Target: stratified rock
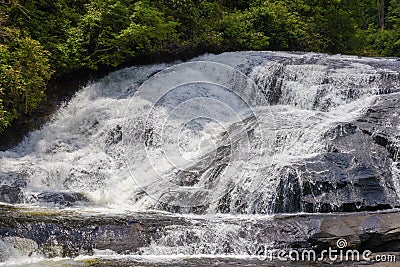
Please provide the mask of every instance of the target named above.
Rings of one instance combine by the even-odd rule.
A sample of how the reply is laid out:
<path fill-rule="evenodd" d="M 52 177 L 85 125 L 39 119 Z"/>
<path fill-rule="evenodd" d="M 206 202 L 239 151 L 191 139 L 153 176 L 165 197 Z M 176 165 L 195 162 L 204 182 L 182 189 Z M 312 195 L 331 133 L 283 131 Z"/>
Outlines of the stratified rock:
<path fill-rule="evenodd" d="M 110 250 L 120 254 L 153 254 L 157 252 L 165 255 L 186 254 L 259 255 L 270 249 L 314 249 L 317 253 L 330 247 L 336 248 L 338 239 L 345 239 L 348 248 L 376 252 L 400 251 L 400 211 L 350 213 L 350 214 L 278 215 L 271 217 L 256 217 L 246 221 L 241 218 L 201 217 L 181 217 L 162 214 L 151 214 L 111 215 L 60 210 L 50 210 L 18 209 L 10 207 L 0 207 L 0 238 L 12 241 L 17 244 L 28 244 L 22 247 L 18 245 L 20 250 L 37 251 L 49 257 L 73 257 L 79 255 L 91 255 L 94 249 L 101 250 Z"/>
<path fill-rule="evenodd" d="M 400 93 L 395 93 L 389 95 L 381 96 L 372 107 L 356 121 L 337 125 L 325 134 L 327 151 L 313 158 L 292 165 L 282 170 L 282 179 L 279 184 L 272 208 L 273 212 L 279 213 L 296 212 L 338 212 L 369 211 L 394 208 L 400 205 L 398 186 L 400 179 L 400 172 L 396 171 L 399 159 L 400 137 L 399 131 L 400 123 Z"/>
<path fill-rule="evenodd" d="M 400 113 L 400 93 L 395 93 L 393 94 L 380 96 L 374 105 L 370 107 L 362 117 L 355 122 L 356 126 L 373 139 L 375 143 L 383 147 L 390 153 L 390 157 L 395 161 L 398 161 L 400 157 L 399 151 L 400 151 Z"/>

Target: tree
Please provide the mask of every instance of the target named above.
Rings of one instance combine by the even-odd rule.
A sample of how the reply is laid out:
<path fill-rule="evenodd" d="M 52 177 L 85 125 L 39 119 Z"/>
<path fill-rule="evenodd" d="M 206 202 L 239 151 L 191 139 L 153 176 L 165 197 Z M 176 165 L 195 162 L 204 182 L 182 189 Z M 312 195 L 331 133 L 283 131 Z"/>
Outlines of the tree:
<path fill-rule="evenodd" d="M 39 42 L 21 34 L 18 30 L 2 26 L 0 33 L 0 131 L 1 131 L 22 114 L 30 113 L 36 109 L 45 96 L 44 92 L 46 84 L 52 74 L 48 59 L 49 53 L 43 49 Z"/>
<path fill-rule="evenodd" d="M 235 50 L 263 50 L 268 49 L 269 45 L 269 38 L 262 32 L 254 28 L 253 14 L 250 12 L 246 12 L 239 11 L 232 13 L 226 13 L 222 21 L 220 30 L 222 39 L 221 42 L 222 49 L 230 51 Z"/>
<path fill-rule="evenodd" d="M 110 66 L 117 66 L 125 62 L 130 60 L 140 53 L 149 53 L 162 49 L 166 46 L 168 41 L 173 41 L 176 37 L 176 28 L 178 23 L 166 17 L 163 13 L 152 6 L 146 1 L 140 1 L 133 3 L 130 1 L 113 1 L 93 0 L 86 7 L 86 13 L 72 33 L 68 40 L 72 47 L 78 47 L 77 51 L 83 51 L 81 56 L 90 68 L 96 68 L 101 65 Z"/>

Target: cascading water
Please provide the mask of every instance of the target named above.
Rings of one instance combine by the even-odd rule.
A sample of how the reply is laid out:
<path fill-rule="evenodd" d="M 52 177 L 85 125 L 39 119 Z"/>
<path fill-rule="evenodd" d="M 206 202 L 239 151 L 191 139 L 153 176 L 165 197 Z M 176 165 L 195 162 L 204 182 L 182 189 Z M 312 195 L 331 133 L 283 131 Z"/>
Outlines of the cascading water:
<path fill-rule="evenodd" d="M 38 206 L 70 206 L 77 209 L 106 209 L 126 212 L 167 211 L 182 214 L 198 214 L 204 221 L 188 227 L 173 227 L 164 236 L 141 249 L 141 254 L 244 254 L 256 249 L 254 242 L 260 234 L 250 222 L 261 214 L 369 210 L 397 207 L 399 203 L 399 110 L 397 105 L 400 94 L 400 62 L 395 59 L 371 59 L 313 54 L 250 52 L 203 56 L 182 64 L 163 64 L 123 69 L 83 88 L 55 114 L 53 120 L 39 130 L 32 132 L 17 147 L 0 153 L 1 201 Z M 244 219 L 225 219 L 217 222 L 211 218 L 217 214 L 246 214 Z M 392 112 L 380 117 L 373 115 L 383 111 L 379 107 L 391 101 Z M 273 242 L 265 237 L 262 242 Z"/>

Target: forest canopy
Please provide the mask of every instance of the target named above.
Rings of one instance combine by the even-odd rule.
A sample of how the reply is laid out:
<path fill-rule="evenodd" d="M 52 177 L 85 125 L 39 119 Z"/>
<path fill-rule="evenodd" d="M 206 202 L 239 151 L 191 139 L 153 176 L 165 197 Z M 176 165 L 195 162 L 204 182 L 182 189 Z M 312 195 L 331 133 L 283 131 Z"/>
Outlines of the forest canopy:
<path fill-rule="evenodd" d="M 83 69 L 95 69 L 144 63 L 138 59 L 168 59 L 194 56 L 206 52 L 218 53 L 228 51 L 251 50 L 260 50 L 311 51 L 316 52 L 350 54 L 366 56 L 400 56 L 400 0 L 217 0 L 73 0 L 0 0 L 0 132 L 22 114 L 30 113 L 36 109 L 45 96 L 46 85 L 50 78 L 61 78 L 69 73 Z"/>

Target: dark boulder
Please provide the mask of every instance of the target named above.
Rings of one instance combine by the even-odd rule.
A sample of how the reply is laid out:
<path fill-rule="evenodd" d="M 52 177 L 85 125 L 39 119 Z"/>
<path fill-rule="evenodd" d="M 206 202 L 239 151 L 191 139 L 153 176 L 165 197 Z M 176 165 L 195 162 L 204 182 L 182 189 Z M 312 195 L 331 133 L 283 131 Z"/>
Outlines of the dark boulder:
<path fill-rule="evenodd" d="M 0 187 L 0 202 L 8 203 L 11 204 L 22 203 L 23 201 L 23 196 L 22 192 L 20 188 L 16 186 L 12 186 L 5 185 L 1 186 Z"/>
<path fill-rule="evenodd" d="M 39 194 L 34 198 L 40 202 L 52 203 L 57 204 L 63 206 L 71 206 L 77 202 L 87 202 L 89 201 L 83 194 L 74 192 L 44 192 Z"/>

